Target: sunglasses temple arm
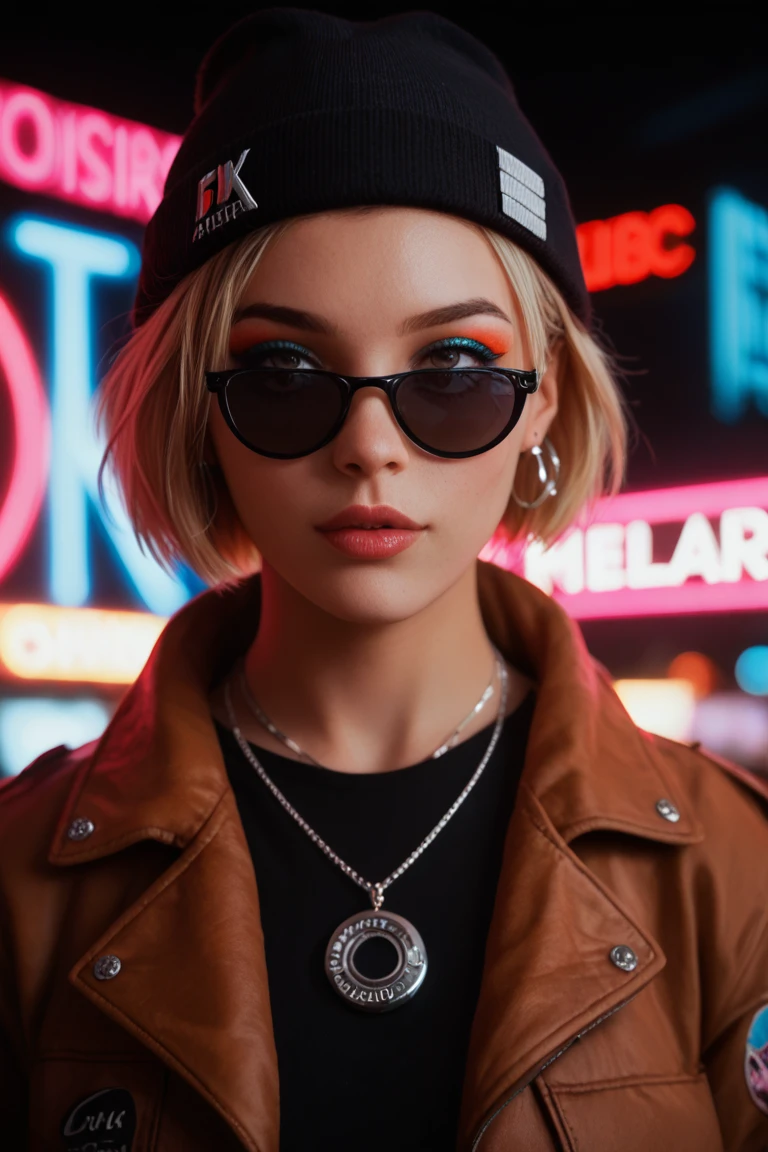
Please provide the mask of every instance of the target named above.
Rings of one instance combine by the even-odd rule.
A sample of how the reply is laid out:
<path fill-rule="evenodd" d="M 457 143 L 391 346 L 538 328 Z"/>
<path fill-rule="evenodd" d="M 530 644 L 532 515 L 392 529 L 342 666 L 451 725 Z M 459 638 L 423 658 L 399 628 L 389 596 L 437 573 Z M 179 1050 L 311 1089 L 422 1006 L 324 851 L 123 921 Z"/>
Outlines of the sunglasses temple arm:
<path fill-rule="evenodd" d="M 220 393 L 226 384 L 229 377 L 230 373 L 208 372 L 205 374 L 206 384 L 209 391 L 215 393 Z"/>

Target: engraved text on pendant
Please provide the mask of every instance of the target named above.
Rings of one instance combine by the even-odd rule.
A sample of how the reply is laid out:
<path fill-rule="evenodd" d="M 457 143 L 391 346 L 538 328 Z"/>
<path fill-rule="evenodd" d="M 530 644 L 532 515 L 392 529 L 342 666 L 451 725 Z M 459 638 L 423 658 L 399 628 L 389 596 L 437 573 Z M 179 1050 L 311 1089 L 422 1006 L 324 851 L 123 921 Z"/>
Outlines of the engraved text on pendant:
<path fill-rule="evenodd" d="M 385 1012 L 400 1006 L 414 995 L 423 982 L 427 968 L 427 958 L 423 942 L 418 932 L 409 921 L 398 915 L 379 911 L 369 915 L 356 915 L 344 921 L 333 934 L 326 949 L 325 968 L 329 979 L 339 995 L 352 1006 L 368 1012 Z M 354 960 L 357 950 L 363 942 L 374 937 L 380 937 L 389 941 L 397 951 L 397 961 L 392 971 L 384 977 L 374 978 L 366 976 L 357 969 Z"/>

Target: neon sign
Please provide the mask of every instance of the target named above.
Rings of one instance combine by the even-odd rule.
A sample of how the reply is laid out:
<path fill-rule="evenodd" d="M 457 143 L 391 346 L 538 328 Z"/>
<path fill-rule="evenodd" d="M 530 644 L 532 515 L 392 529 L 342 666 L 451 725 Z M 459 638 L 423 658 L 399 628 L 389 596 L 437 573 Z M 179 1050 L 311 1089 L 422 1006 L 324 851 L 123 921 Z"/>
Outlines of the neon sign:
<path fill-rule="evenodd" d="M 605 220 L 595 220 L 578 225 L 577 232 L 580 256 L 588 290 L 594 292 L 620 285 L 634 284 L 652 275 L 664 278 L 678 277 L 689 268 L 695 257 L 695 249 L 683 240 L 695 230 L 695 220 L 689 210 L 677 204 L 668 204 L 649 212 L 633 211 Z"/>
<path fill-rule="evenodd" d="M 20 322 L 5 299 L 0 294 L 0 368 L 5 378 L 10 395 L 15 456 L 9 488 L 0 509 L 0 580 L 13 566 L 21 554 L 33 529 L 44 498 L 48 479 L 51 432 L 50 417 L 46 397 L 33 353 Z"/>
<path fill-rule="evenodd" d="M 526 577 L 559 600 L 573 617 L 582 619 L 727 611 L 753 611 L 768 608 L 768 477 L 624 494 L 601 502 L 591 520 L 570 531 L 547 551 L 534 543 L 524 551 L 523 566 Z"/>
<path fill-rule="evenodd" d="M 90 208 L 147 223 L 159 203 L 165 178 L 180 144 L 180 137 L 88 107 L 65 102 L 32 88 L 6 82 L 0 83 L 0 178 L 26 191 L 40 192 Z"/>
<path fill-rule="evenodd" d="M 734 422 L 745 414 L 751 399 L 763 415 L 768 416 L 768 212 L 731 190 L 721 189 L 711 199 L 709 219 L 710 260 L 710 332 L 714 415 L 725 422 Z"/>
<path fill-rule="evenodd" d="M 135 612 L 91 609 L 70 609 L 38 604 L 15 604 L 0 607 L 0 667 L 5 674 L 22 679 L 123 684 L 131 683 L 141 670 L 166 621 L 164 617 Z"/>
<path fill-rule="evenodd" d="M 97 278 L 121 279 L 135 275 L 139 257 L 131 242 L 121 237 L 73 227 L 53 221 L 23 215 L 10 228 L 10 238 L 19 253 L 32 260 L 45 272 L 51 300 L 51 419 L 28 342 L 10 310 L 0 311 L 0 358 L 11 386 L 16 424 L 16 463 L 9 492 L 0 514 L 9 531 L 9 544 L 5 548 L 5 571 L 19 555 L 39 509 L 43 482 L 48 475 L 50 562 L 49 596 L 58 604 L 73 606 L 85 605 L 90 595 L 88 508 L 92 507 L 115 556 L 142 602 L 155 614 L 170 615 L 190 597 L 188 584 L 167 574 L 140 548 L 116 491 L 107 483 L 107 508 L 99 500 L 97 478 L 102 449 L 92 424 L 91 399 L 94 386 L 93 352 L 94 326 L 91 304 L 92 284 Z M 31 480 L 28 492 L 24 487 L 25 477 Z"/>
<path fill-rule="evenodd" d="M 15 455 L 10 486 L 0 505 L 0 578 L 19 560 L 48 491 L 49 597 L 61 607 L 84 607 L 92 596 L 88 521 L 94 518 L 140 601 L 157 617 L 168 617 L 201 585 L 189 574 L 174 580 L 140 549 L 115 491 L 108 486 L 106 511 L 98 498 L 96 479 L 101 449 L 92 427 L 90 404 L 94 383 L 94 319 L 91 299 L 98 284 L 128 282 L 137 272 L 138 253 L 127 237 L 25 215 L 13 222 L 8 234 L 13 248 L 45 278 L 50 305 L 50 410 L 30 345 L 19 318 L 0 295 L 0 365 L 10 393 Z M 727 484 L 617 497 L 591 524 L 578 527 L 546 553 L 526 552 L 526 573 L 564 601 L 575 617 L 764 607 L 766 586 L 764 537 L 768 502 L 750 484 L 748 495 L 738 499 Z M 0 176 L 12 184 L 145 222 L 160 199 L 163 179 L 180 139 L 96 110 L 62 102 L 27 87 L 0 82 Z M 768 396 L 767 326 L 760 321 L 761 260 L 768 247 L 768 214 L 731 193 L 720 193 L 712 207 L 713 276 L 734 285 L 730 310 L 713 335 L 722 396 Z M 668 278 L 681 275 L 696 257 L 688 239 L 696 226 L 692 214 L 682 206 L 668 203 L 650 212 L 632 212 L 583 224 L 578 229 L 581 256 L 591 291 L 636 282 L 652 275 Z M 659 525 L 677 524 L 680 538 L 668 555 L 659 553 Z M 699 502 L 714 490 L 729 503 L 712 511 Z M 493 541 L 480 555 L 500 562 Z M 734 246 L 745 255 L 734 265 Z"/>
<path fill-rule="evenodd" d="M 147 222 L 160 202 L 164 181 L 181 141 L 181 137 L 94 108 L 62 101 L 36 89 L 0 81 L 0 178 L 26 191 L 36 191 L 103 212 Z M 665 278 L 680 276 L 694 260 L 695 252 L 690 244 L 681 242 L 695 230 L 695 220 L 687 208 L 669 203 L 649 212 L 631 211 L 609 219 L 584 222 L 577 230 L 580 255 L 588 289 L 592 292 L 637 282 L 653 275 Z"/>

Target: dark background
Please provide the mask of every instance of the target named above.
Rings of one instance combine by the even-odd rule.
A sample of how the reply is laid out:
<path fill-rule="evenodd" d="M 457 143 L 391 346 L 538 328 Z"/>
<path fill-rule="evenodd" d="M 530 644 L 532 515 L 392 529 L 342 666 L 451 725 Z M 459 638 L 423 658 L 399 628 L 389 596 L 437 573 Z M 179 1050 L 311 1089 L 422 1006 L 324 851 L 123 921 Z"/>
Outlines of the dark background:
<path fill-rule="evenodd" d="M 597 327 L 615 351 L 637 428 L 628 474 L 628 488 L 658 487 L 767 473 L 768 420 L 754 412 L 734 426 L 717 422 L 708 411 L 709 363 L 707 332 L 706 197 L 721 184 L 737 188 L 745 197 L 768 206 L 768 156 L 765 145 L 768 104 L 768 51 L 744 51 L 743 43 L 762 42 L 752 5 L 707 8 L 707 21 L 694 29 L 703 54 L 686 53 L 691 27 L 664 10 L 606 10 L 598 19 L 586 9 L 564 16 L 548 5 L 539 18 L 505 9 L 463 11 L 435 6 L 486 42 L 501 57 L 514 82 L 521 105 L 546 144 L 569 186 L 575 218 L 581 222 L 677 202 L 696 217 L 695 263 L 684 275 L 670 281 L 656 278 L 594 294 Z M 205 50 L 233 21 L 255 9 L 249 4 L 172 10 L 150 8 L 47 12 L 31 7 L 6 19 L 0 49 L 0 75 L 61 97 L 182 134 L 191 116 L 194 73 Z M 734 659 L 748 645 L 768 643 L 766 614 L 736 614 L 586 622 L 582 627 L 591 649 L 618 676 L 662 676 L 674 654 L 692 647 L 713 656 L 722 673 L 722 687 L 731 688 Z M 369 19 L 406 9 L 387 6 L 318 5 L 323 10 L 354 19 Z M 76 207 L 45 201 L 47 213 L 78 219 Z M 140 238 L 139 226 L 120 221 L 120 232 Z M 114 598 L 106 585 L 98 599 L 106 605 Z M 26 582 L 22 564 L 13 582 Z M 116 297 L 116 313 L 129 305 Z"/>

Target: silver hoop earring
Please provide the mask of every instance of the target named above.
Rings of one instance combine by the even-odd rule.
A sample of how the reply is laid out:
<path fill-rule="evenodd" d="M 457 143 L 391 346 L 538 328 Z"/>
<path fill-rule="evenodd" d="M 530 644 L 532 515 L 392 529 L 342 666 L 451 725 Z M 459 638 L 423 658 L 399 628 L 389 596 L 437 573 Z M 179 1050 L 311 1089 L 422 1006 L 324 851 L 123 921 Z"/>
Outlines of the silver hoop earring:
<path fill-rule="evenodd" d="M 535 457 L 537 462 L 538 478 L 543 486 L 543 491 L 531 502 L 520 499 L 515 493 L 513 484 L 512 497 L 519 506 L 525 509 L 534 509 L 543 504 L 545 500 L 557 494 L 557 484 L 560 472 L 560 459 L 551 441 L 545 436 L 542 446 L 536 445 L 531 448 L 531 455 Z M 542 447 L 546 449 L 549 459 L 549 464 L 544 462 Z"/>

